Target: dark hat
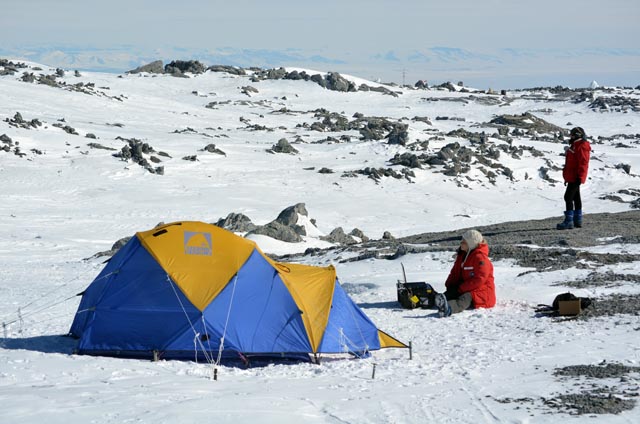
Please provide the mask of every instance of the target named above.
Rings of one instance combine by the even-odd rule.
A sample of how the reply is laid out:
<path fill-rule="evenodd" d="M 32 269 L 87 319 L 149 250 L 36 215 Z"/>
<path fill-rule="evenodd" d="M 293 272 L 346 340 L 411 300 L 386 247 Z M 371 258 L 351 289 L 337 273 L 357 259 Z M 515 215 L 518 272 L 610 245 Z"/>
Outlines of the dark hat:
<path fill-rule="evenodd" d="M 573 127 L 575 128 L 571 129 L 570 134 L 571 139 L 585 139 L 586 135 L 585 130 L 581 127 Z"/>

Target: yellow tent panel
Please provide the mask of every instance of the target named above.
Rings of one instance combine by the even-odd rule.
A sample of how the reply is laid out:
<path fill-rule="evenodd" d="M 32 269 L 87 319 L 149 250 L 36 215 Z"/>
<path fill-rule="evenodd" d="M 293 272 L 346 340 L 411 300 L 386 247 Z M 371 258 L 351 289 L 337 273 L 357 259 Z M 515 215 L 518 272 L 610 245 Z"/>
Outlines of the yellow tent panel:
<path fill-rule="evenodd" d="M 178 222 L 136 234 L 141 243 L 153 256 L 179 287 L 188 299 L 201 311 L 214 299 L 242 266 L 251 254 L 257 247 L 253 241 L 245 239 L 218 227 L 200 222 Z"/>
<path fill-rule="evenodd" d="M 302 318 L 314 352 L 316 352 L 321 341 L 328 322 L 336 276 L 336 271 L 333 266 L 321 267 L 289 263 L 280 263 L 274 262 L 280 276 L 300 309 L 303 313 Z"/>

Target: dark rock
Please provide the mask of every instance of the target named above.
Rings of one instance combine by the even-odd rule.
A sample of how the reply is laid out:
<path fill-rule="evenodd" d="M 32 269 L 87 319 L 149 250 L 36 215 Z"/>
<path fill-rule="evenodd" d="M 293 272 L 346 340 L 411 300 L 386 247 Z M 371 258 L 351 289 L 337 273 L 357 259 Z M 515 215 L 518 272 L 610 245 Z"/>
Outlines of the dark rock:
<path fill-rule="evenodd" d="M 175 76 L 182 76 L 186 73 L 199 74 L 204 73 L 207 69 L 203 64 L 196 60 L 184 61 L 180 60 L 176 60 L 171 62 L 164 67 L 164 72 L 171 74 Z"/>
<path fill-rule="evenodd" d="M 207 69 L 213 72 L 225 72 L 234 75 L 240 75 L 238 76 L 246 75 L 246 71 L 242 68 L 232 66 L 220 65 L 213 65 Z"/>
<path fill-rule="evenodd" d="M 256 234 L 263 235 L 282 241 L 290 243 L 296 243 L 302 241 L 302 237 L 292 228 L 281 223 L 277 221 L 273 221 L 263 226 L 258 227 L 246 235 Z"/>
<path fill-rule="evenodd" d="M 275 153 L 298 154 L 298 150 L 291 146 L 288 141 L 284 138 L 282 138 L 275 145 L 274 144 L 270 150 Z"/>
<path fill-rule="evenodd" d="M 401 154 L 397 152 L 394 157 L 388 162 L 393 165 L 398 165 L 405 166 L 411 168 L 422 168 L 422 162 L 420 158 L 412 153 L 406 152 Z"/>
<path fill-rule="evenodd" d="M 86 144 L 91 148 L 114 151 L 118 149 L 104 146 L 98 143 L 92 143 L 94 142 Z"/>
<path fill-rule="evenodd" d="M 164 66 L 161 60 L 154 60 L 153 62 L 137 67 L 137 68 L 127 72 L 129 74 L 138 74 L 142 72 L 147 72 L 151 74 L 164 74 Z"/>
<path fill-rule="evenodd" d="M 230 213 L 226 218 L 218 220 L 215 225 L 222 228 L 235 232 L 239 232 L 243 233 L 248 232 L 255 230 L 257 226 L 251 222 L 250 218 L 245 215 L 241 213 Z"/>
<path fill-rule="evenodd" d="M 616 165 L 616 169 L 621 169 L 628 174 L 631 174 L 631 166 L 628 164 L 622 164 L 622 163 Z"/>
<path fill-rule="evenodd" d="M 256 87 L 249 86 L 245 86 L 241 88 L 241 92 L 246 95 L 251 96 L 251 93 L 259 93 L 258 89 L 254 88 Z"/>
<path fill-rule="evenodd" d="M 349 245 L 359 243 L 354 238 L 349 235 L 345 234 L 342 227 L 338 227 L 331 231 L 331 233 L 327 236 L 321 236 L 320 239 L 331 243 L 343 245 Z"/>
<path fill-rule="evenodd" d="M 330 90 L 344 92 L 355 92 L 356 90 L 355 84 L 347 80 L 338 73 L 334 72 L 328 72 L 326 79 L 326 88 Z"/>
<path fill-rule="evenodd" d="M 300 215 L 308 217 L 308 212 L 305 203 L 298 203 L 298 204 L 288 207 L 281 211 L 276 220 L 278 222 L 286 226 L 293 226 L 297 224 L 298 220 L 298 215 Z"/>
<path fill-rule="evenodd" d="M 539 133 L 549 133 L 553 134 L 557 133 L 564 134 L 568 134 L 567 130 L 550 123 L 530 113 L 527 112 L 520 115 L 502 115 L 495 118 L 490 121 L 490 124 L 505 126 L 516 127 L 523 130 L 532 131 Z"/>
<path fill-rule="evenodd" d="M 209 144 L 206 146 L 201 150 L 199 151 L 206 151 L 210 153 L 213 153 L 221 155 L 226 156 L 226 153 L 221 150 L 217 148 L 215 144 Z"/>
<path fill-rule="evenodd" d="M 395 240 L 395 236 L 394 238 L 389 231 L 384 231 L 382 238 L 384 240 Z"/>
<path fill-rule="evenodd" d="M 359 238 L 362 242 L 366 242 L 370 240 L 369 239 L 360 229 L 356 228 L 355 228 L 349 233 L 349 235 Z"/>
<path fill-rule="evenodd" d="M 409 138 L 408 131 L 408 124 L 397 124 L 391 131 L 388 136 L 388 144 L 395 144 L 405 146 L 407 143 Z"/>

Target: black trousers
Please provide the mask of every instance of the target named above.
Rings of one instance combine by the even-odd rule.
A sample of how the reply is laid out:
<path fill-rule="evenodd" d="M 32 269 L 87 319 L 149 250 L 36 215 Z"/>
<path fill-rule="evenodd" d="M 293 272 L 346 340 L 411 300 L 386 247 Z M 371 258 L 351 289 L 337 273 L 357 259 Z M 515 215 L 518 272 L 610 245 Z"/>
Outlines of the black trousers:
<path fill-rule="evenodd" d="M 566 211 L 578 210 L 582 210 L 582 205 L 580 191 L 580 183 L 574 183 L 568 183 L 566 187 L 564 198 L 566 206 Z"/>

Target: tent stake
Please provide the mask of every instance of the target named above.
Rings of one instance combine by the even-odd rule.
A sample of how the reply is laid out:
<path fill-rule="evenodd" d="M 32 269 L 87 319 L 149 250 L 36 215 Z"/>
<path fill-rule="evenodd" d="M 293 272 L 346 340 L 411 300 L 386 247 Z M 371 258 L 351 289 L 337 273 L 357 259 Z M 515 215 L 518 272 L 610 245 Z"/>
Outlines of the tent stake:
<path fill-rule="evenodd" d="M 412 341 L 409 341 L 409 360 L 412 360 Z"/>
<path fill-rule="evenodd" d="M 6 340 L 7 336 L 7 327 L 5 322 L 2 323 L 4 337 Z"/>
<path fill-rule="evenodd" d="M 373 366 L 372 371 L 372 379 L 375 379 L 375 373 L 376 367 L 376 363 L 373 363 L 372 368 Z"/>
<path fill-rule="evenodd" d="M 214 368 L 213 379 L 215 381 L 217 381 L 217 376 L 218 372 L 217 368 Z"/>
<path fill-rule="evenodd" d="M 153 353 L 153 362 L 158 362 L 159 360 L 159 352 L 156 350 L 154 350 Z"/>

